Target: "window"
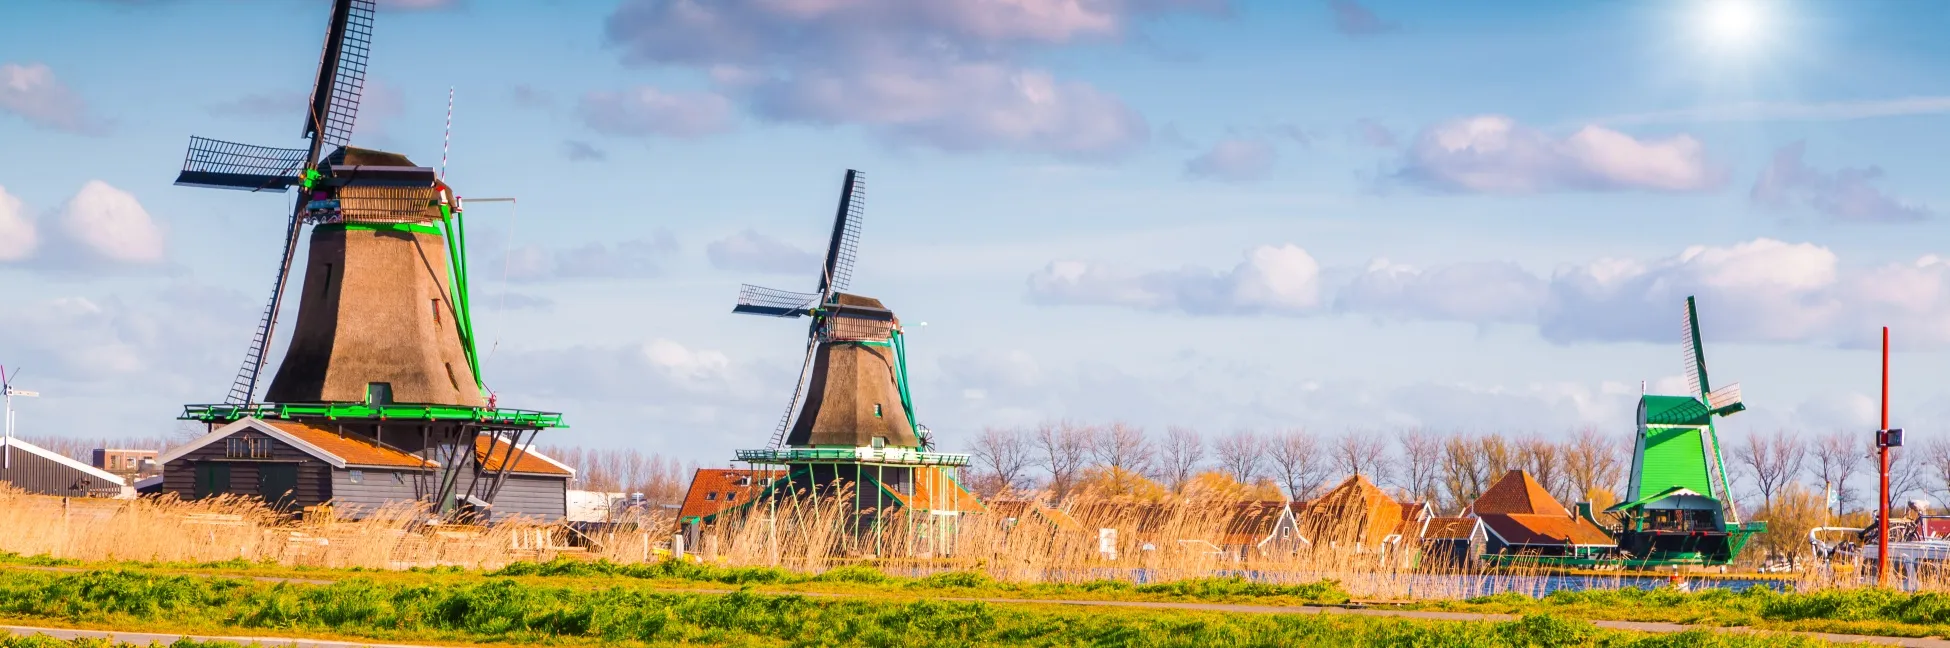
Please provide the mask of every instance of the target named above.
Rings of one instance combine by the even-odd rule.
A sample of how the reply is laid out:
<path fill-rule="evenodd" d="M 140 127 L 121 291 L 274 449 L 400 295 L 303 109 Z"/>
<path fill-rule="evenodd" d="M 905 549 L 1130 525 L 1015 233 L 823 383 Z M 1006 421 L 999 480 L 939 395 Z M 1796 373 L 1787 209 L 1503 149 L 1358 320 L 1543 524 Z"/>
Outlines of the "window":
<path fill-rule="evenodd" d="M 351 484 L 360 484 L 364 483 L 364 475 L 362 470 L 350 470 L 348 473 L 348 479 Z"/>
<path fill-rule="evenodd" d="M 436 330 L 438 330 L 441 323 L 440 311 L 441 311 L 439 299 L 431 299 L 431 309 L 434 323 L 436 324 Z"/>
<path fill-rule="evenodd" d="M 704 498 L 708 501 L 716 501 L 717 497 L 717 492 L 707 492 Z"/>
<path fill-rule="evenodd" d="M 748 476 L 742 476 L 737 480 L 736 485 L 741 486 L 749 486 L 751 483 L 751 478 Z"/>
<path fill-rule="evenodd" d="M 367 404 L 372 405 L 388 405 L 393 403 L 393 395 L 390 383 L 368 383 L 367 394 Z"/>
<path fill-rule="evenodd" d="M 133 457 L 127 457 L 125 463 L 126 467 L 130 468 L 134 468 L 136 464 L 136 459 Z"/>
<path fill-rule="evenodd" d="M 730 502 L 736 500 L 737 492 L 727 492 L 726 495 L 725 501 Z"/>
<path fill-rule="evenodd" d="M 882 417 L 882 405 L 877 403 L 873 406 L 873 415 L 877 418 Z"/>
<path fill-rule="evenodd" d="M 877 449 L 884 448 L 886 443 L 884 437 L 872 437 L 870 443 L 871 447 Z"/>
<path fill-rule="evenodd" d="M 226 438 L 225 454 L 226 458 L 259 459 L 267 459 L 271 458 L 269 439 L 261 438 L 237 437 Z"/>
<path fill-rule="evenodd" d="M 405 474 L 396 472 L 391 474 L 392 475 L 396 484 L 400 484 L 402 485 L 406 483 L 405 478 Z"/>
<path fill-rule="evenodd" d="M 328 297 L 329 295 L 333 269 L 333 265 L 329 263 L 323 264 L 324 271 L 323 280 L 321 283 L 321 290 L 318 296 L 322 299 Z"/>

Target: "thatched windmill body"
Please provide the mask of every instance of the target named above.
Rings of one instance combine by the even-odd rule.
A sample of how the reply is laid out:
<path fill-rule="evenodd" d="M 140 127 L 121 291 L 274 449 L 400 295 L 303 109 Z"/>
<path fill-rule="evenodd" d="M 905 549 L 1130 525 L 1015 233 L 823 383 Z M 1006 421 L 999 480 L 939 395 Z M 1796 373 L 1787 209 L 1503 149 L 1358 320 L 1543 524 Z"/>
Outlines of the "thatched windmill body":
<path fill-rule="evenodd" d="M 373 0 L 334 0 L 323 52 L 304 119 L 304 148 L 265 147 L 194 137 L 176 184 L 253 191 L 296 191 L 271 297 L 224 404 L 187 406 L 182 418 L 217 426 L 248 417 L 292 420 L 362 436 L 427 457 L 443 468 L 427 478 L 423 494 L 441 512 L 491 503 L 504 478 L 509 456 L 541 430 L 562 425 L 558 414 L 498 408 L 482 384 L 469 307 L 463 202 L 435 169 L 416 165 L 404 155 L 350 146 L 375 23 Z M 299 309 L 287 352 L 259 400 L 260 380 L 282 308 L 293 299 Z M 300 291 L 287 291 L 297 246 L 307 225 L 311 232 Z M 501 456 L 483 456 L 483 446 Z"/>
<path fill-rule="evenodd" d="M 883 513 L 896 509 L 948 518 L 980 509 L 980 502 L 957 482 L 956 469 L 969 461 L 966 454 L 933 452 L 927 429 L 916 422 L 910 391 L 903 333 L 899 318 L 879 300 L 846 292 L 858 253 L 864 197 L 864 174 L 847 170 L 816 292 L 802 293 L 745 285 L 733 312 L 775 317 L 811 319 L 799 382 L 767 449 L 738 451 L 739 461 L 785 467 L 787 474 L 768 491 L 765 501 L 817 501 L 824 497 L 844 497 L 859 530 L 875 530 Z"/>

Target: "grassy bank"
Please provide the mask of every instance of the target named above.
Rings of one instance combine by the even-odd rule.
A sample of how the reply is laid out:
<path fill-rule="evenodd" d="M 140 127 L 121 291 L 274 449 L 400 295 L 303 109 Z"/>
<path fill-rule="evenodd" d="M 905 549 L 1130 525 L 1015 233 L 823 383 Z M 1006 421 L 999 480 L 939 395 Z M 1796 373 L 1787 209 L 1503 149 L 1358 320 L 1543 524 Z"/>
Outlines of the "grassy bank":
<path fill-rule="evenodd" d="M 1539 598 L 1508 594 L 1457 601 L 1422 602 L 1406 606 L 1413 609 L 1512 614 L 1546 614 L 1588 619 L 1650 621 L 1838 633 L 1920 637 L 1950 635 L 1950 594 L 1938 592 L 1907 593 L 1893 590 L 1867 588 L 1824 590 L 1801 593 L 1780 593 L 1758 587 L 1741 592 L 1718 589 L 1683 592 L 1667 589 L 1644 590 L 1628 588 L 1619 590 L 1561 591 Z"/>
<path fill-rule="evenodd" d="M 1122 609 L 1075 610 L 1070 608 L 861 597 L 833 599 L 741 592 L 719 595 L 679 593 L 642 587 L 581 588 L 546 586 L 501 577 L 474 583 L 408 585 L 359 579 L 322 586 L 111 571 L 64 574 L 12 571 L 0 576 L 0 614 L 15 621 L 188 633 L 244 633 L 412 641 L 577 645 L 885 646 L 1062 645 L 1201 646 L 1358 645 L 1471 646 L 1697 646 L 1826 645 L 1802 638 L 1696 633 L 1657 635 L 1602 630 L 1588 623 L 1549 615 L 1532 615 L 1513 622 L 1418 621 L 1339 615 L 1257 615 Z"/>

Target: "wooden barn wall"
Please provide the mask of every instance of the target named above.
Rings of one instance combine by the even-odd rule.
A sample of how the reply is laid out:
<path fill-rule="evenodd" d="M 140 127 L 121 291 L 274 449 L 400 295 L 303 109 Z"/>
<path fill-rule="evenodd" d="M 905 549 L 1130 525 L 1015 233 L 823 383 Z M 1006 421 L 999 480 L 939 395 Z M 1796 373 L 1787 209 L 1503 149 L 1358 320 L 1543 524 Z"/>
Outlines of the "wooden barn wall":
<path fill-rule="evenodd" d="M 120 493 L 121 487 L 56 461 L 19 448 L 11 448 L 11 464 L 0 463 L 0 479 L 26 492 L 37 494 L 75 497 L 80 496 L 113 496 Z"/>
<path fill-rule="evenodd" d="M 372 468 L 353 468 L 345 470 L 333 470 L 331 477 L 331 490 L 334 505 L 339 508 L 336 514 L 356 519 L 387 504 L 424 500 L 427 495 L 423 491 L 423 472 Z M 352 483 L 351 470 L 361 471 L 362 476 L 361 483 Z"/>
<path fill-rule="evenodd" d="M 332 466 L 277 439 L 248 428 L 234 434 L 229 438 L 258 438 L 268 440 L 271 450 L 271 460 L 226 458 L 226 441 L 218 440 L 164 465 L 163 491 L 187 499 L 195 498 L 195 464 L 207 462 L 230 464 L 231 481 L 226 493 L 254 497 L 260 495 L 259 466 L 268 463 L 295 463 L 299 465 L 294 500 L 295 506 L 312 506 L 324 503 L 332 497 Z"/>
<path fill-rule="evenodd" d="M 492 515 L 495 520 L 506 520 L 517 516 L 548 522 L 555 522 L 566 516 L 567 478 L 561 477 L 509 474 L 493 501 Z M 479 476 L 484 490 L 493 474 Z M 470 489 L 471 484 L 462 484 L 461 492 L 475 492 Z"/>

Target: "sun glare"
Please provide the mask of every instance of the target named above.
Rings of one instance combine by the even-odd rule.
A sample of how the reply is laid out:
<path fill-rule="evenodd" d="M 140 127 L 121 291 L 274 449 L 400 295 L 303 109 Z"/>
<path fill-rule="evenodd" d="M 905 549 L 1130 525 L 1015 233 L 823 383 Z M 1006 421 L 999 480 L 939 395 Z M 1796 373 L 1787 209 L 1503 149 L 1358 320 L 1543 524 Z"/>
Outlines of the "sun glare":
<path fill-rule="evenodd" d="M 1730 49 L 1743 49 L 1750 46 L 1759 37 L 1765 18 L 1756 0 L 1708 0 L 1703 8 L 1701 19 L 1704 34 L 1714 46 Z"/>

